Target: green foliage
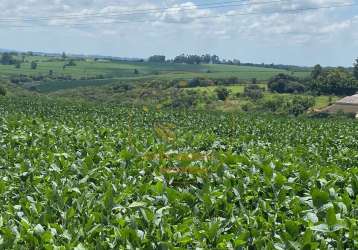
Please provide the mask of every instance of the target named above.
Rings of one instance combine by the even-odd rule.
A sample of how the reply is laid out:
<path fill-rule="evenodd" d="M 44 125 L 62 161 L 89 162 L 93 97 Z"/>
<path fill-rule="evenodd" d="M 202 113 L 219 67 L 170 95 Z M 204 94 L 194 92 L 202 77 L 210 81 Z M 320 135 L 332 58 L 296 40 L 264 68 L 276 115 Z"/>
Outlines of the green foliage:
<path fill-rule="evenodd" d="M 228 98 L 230 94 L 230 90 L 224 87 L 218 87 L 220 88 L 216 88 L 215 91 L 217 95 L 217 98 L 222 101 L 224 101 Z"/>
<path fill-rule="evenodd" d="M 353 66 L 354 66 L 353 70 L 353 74 L 356 80 L 358 80 L 358 57 L 355 61 L 355 62 Z"/>
<path fill-rule="evenodd" d="M 52 87 L 57 91 L 63 84 L 58 81 L 88 80 L 88 86 L 93 86 L 92 80 L 99 80 L 98 76 L 101 75 L 103 79 L 115 81 L 116 80 L 140 80 L 144 81 L 156 79 L 161 81 L 186 80 L 196 78 L 204 79 L 201 84 L 209 84 L 200 86 L 211 86 L 210 84 L 219 85 L 243 84 L 248 83 L 255 77 L 259 81 L 267 80 L 271 77 L 279 73 L 287 73 L 287 70 L 261 67 L 232 65 L 214 64 L 190 64 L 168 63 L 135 62 L 117 61 L 105 61 L 90 59 L 83 60 L 77 58 L 75 62 L 76 67 L 64 67 L 65 61 L 70 59 L 59 57 L 36 56 L 28 54 L 25 59 L 23 55 L 11 56 L 17 61 L 21 61 L 21 68 L 15 68 L 0 63 L 0 74 L 9 79 L 16 79 L 17 82 L 22 79 L 27 80 L 21 83 L 51 84 L 47 80 L 54 80 L 53 85 L 59 85 Z M 295 71 L 294 76 L 307 76 L 309 71 Z M 31 69 L 31 61 L 37 62 L 39 66 L 35 69 Z M 37 80 L 41 76 L 47 76 L 42 80 Z M 54 74 L 48 75 L 50 68 Z M 135 68 L 141 73 L 136 75 Z M 97 82 L 99 87 L 102 82 Z M 35 84 L 28 84 L 32 87 Z M 209 58 L 206 54 L 206 60 Z M 77 85 L 72 86 L 77 87 Z"/>
<path fill-rule="evenodd" d="M 323 67 L 322 69 L 321 65 L 317 64 L 319 65 L 315 65 L 313 71 L 312 69 L 311 76 L 313 80 L 314 78 L 314 80 L 318 78 L 323 72 Z"/>
<path fill-rule="evenodd" d="M 252 85 L 245 86 L 244 90 L 244 94 L 242 94 L 246 97 L 249 97 L 250 99 L 257 100 L 263 98 L 263 94 L 265 90 L 265 89 L 261 87 L 258 85 Z"/>
<path fill-rule="evenodd" d="M 166 57 L 162 55 L 154 55 L 148 58 L 148 62 L 153 63 L 165 63 L 166 59 Z"/>
<path fill-rule="evenodd" d="M 0 85 L 0 96 L 4 96 L 8 93 L 7 92 L 4 86 Z"/>
<path fill-rule="evenodd" d="M 306 96 L 302 97 L 300 96 L 296 96 L 294 97 L 293 97 L 291 102 L 288 102 L 288 114 L 291 114 L 296 116 L 300 115 L 304 113 L 310 108 L 312 108 L 315 104 L 315 99 L 311 97 Z"/>
<path fill-rule="evenodd" d="M 313 97 L 307 96 L 293 96 L 289 97 L 285 96 L 286 97 L 283 96 L 272 99 L 266 100 L 262 100 L 256 108 L 257 109 L 263 111 L 267 111 L 280 114 L 287 114 L 297 116 L 304 113 L 315 105 L 315 100 Z"/>
<path fill-rule="evenodd" d="M 346 95 L 350 95 L 355 94 L 358 90 L 358 81 L 354 79 L 351 73 L 343 68 L 339 68 L 333 69 L 326 70 L 318 76 L 318 78 L 312 83 L 311 89 L 319 93 L 324 94 Z"/>
<path fill-rule="evenodd" d="M 273 92 L 282 93 L 302 93 L 305 91 L 305 87 L 303 84 L 299 83 L 299 79 L 297 77 L 281 73 L 275 76 L 276 77 L 271 78 L 268 84 L 268 88 Z"/>
<path fill-rule="evenodd" d="M 11 65 L 16 63 L 16 60 L 14 59 L 12 54 L 10 53 L 4 52 L 6 53 L 2 53 L 0 61 L 1 64 L 6 65 Z"/>
<path fill-rule="evenodd" d="M 31 63 L 31 68 L 32 70 L 36 70 L 38 65 L 37 62 L 33 61 Z"/>
<path fill-rule="evenodd" d="M 76 64 L 75 60 L 71 59 L 70 59 L 68 63 L 67 62 L 66 66 L 71 67 L 77 66 L 76 65 Z"/>
<path fill-rule="evenodd" d="M 262 114 L 226 114 L 214 112 L 171 111 L 69 103 L 44 99 L 20 99 L 0 98 L 1 135 L 0 162 L 0 249 L 357 249 L 358 170 L 356 150 L 358 146 L 356 121 L 341 119 L 315 119 L 278 117 Z"/>

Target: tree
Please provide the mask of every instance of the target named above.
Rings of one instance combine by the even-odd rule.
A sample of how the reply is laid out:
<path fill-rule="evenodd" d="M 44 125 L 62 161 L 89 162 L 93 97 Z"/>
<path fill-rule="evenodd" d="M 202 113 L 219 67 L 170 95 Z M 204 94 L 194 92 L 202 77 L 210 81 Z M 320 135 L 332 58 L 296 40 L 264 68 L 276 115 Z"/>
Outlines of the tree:
<path fill-rule="evenodd" d="M 337 68 L 324 71 L 316 80 L 312 81 L 311 86 L 310 86 L 312 90 L 322 94 L 346 95 L 350 95 L 355 94 L 358 90 L 358 82 L 353 76 L 350 72 L 345 69 L 340 67 L 341 68 Z"/>
<path fill-rule="evenodd" d="M 316 79 L 321 75 L 323 71 L 322 67 L 318 64 L 316 65 L 315 65 L 311 73 L 311 77 L 314 79 Z"/>
<path fill-rule="evenodd" d="M 219 100 L 225 101 L 228 97 L 230 95 L 230 91 L 226 88 L 222 87 L 220 88 L 216 88 L 215 91 Z"/>
<path fill-rule="evenodd" d="M 10 65 L 15 63 L 17 61 L 15 60 L 14 60 L 12 55 L 10 53 L 6 53 L 6 52 L 2 54 L 1 59 L 1 64 L 6 65 Z"/>
<path fill-rule="evenodd" d="M 311 97 L 307 97 L 295 96 L 288 104 L 288 113 L 295 116 L 302 114 L 315 105 L 315 99 Z"/>
<path fill-rule="evenodd" d="M 204 54 L 206 55 L 202 55 L 201 58 L 201 62 L 207 64 L 209 64 L 211 60 L 211 56 L 208 54 Z"/>
<path fill-rule="evenodd" d="M 166 57 L 162 55 L 154 55 L 148 58 L 148 62 L 155 63 L 165 63 L 166 59 Z"/>
<path fill-rule="evenodd" d="M 268 84 L 268 88 L 273 92 L 282 93 L 301 93 L 305 91 L 305 86 L 299 82 L 299 79 L 293 76 L 281 73 L 271 78 Z"/>
<path fill-rule="evenodd" d="M 32 61 L 31 64 L 31 69 L 33 70 L 37 69 L 38 64 L 34 61 Z"/>
<path fill-rule="evenodd" d="M 212 57 L 211 55 L 211 63 L 214 64 L 219 64 L 220 63 L 220 59 L 217 55 L 213 55 Z"/>
<path fill-rule="evenodd" d="M 134 73 L 135 75 L 139 74 L 139 73 L 138 69 L 134 69 Z"/>
<path fill-rule="evenodd" d="M 21 69 L 21 64 L 18 60 L 15 65 L 15 68 L 19 69 L 20 67 Z"/>
<path fill-rule="evenodd" d="M 253 100 L 257 100 L 263 98 L 263 93 L 265 89 L 260 87 L 261 86 L 255 85 L 249 85 L 244 88 L 244 96 L 249 98 Z"/>
<path fill-rule="evenodd" d="M 0 85 L 0 96 L 5 96 L 7 93 L 6 89 L 4 89 L 6 88 Z"/>
<path fill-rule="evenodd" d="M 69 59 L 71 60 L 67 63 L 65 63 L 64 67 L 68 67 L 66 66 L 71 67 L 77 66 L 76 65 L 76 64 L 74 60 L 73 59 Z"/>
<path fill-rule="evenodd" d="M 356 80 L 358 80 L 358 57 L 355 61 L 353 70 L 353 74 Z"/>
<path fill-rule="evenodd" d="M 64 61 L 67 57 L 66 53 L 64 51 L 62 54 L 62 59 L 64 59 Z"/>

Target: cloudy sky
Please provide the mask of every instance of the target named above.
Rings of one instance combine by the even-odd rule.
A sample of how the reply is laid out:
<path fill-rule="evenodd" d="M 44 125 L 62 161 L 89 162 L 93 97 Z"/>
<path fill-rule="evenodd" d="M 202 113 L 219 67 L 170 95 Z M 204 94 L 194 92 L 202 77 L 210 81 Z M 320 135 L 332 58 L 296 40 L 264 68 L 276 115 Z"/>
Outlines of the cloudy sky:
<path fill-rule="evenodd" d="M 189 1 L 171 0 L 0 0 L 0 48 L 5 48 L 29 51 L 62 52 L 88 54 L 97 54 L 128 57 L 147 57 L 153 54 L 163 54 L 169 57 L 182 53 L 211 53 L 227 59 L 236 58 L 246 62 L 306 65 L 320 64 L 335 66 L 349 66 L 358 55 L 358 0 L 243 0 L 239 1 L 219 0 L 195 0 Z M 347 7 L 325 8 L 331 6 L 343 6 Z"/>

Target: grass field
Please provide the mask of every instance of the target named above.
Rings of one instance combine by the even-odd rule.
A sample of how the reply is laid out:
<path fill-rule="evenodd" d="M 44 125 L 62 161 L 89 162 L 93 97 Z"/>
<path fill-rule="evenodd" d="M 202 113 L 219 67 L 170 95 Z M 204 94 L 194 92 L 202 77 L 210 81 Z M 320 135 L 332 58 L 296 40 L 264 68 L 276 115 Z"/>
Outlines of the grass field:
<path fill-rule="evenodd" d="M 65 62 L 58 59 L 47 57 L 35 56 L 37 57 L 30 57 L 25 59 L 26 62 L 22 64 L 20 69 L 16 69 L 13 65 L 0 65 L 0 74 L 8 76 L 21 74 L 30 75 L 39 75 L 37 74 L 47 75 L 51 69 L 55 75 L 70 75 L 76 78 L 102 75 L 106 78 L 139 77 L 158 77 L 165 79 L 189 79 L 195 77 L 225 78 L 232 77 L 238 77 L 243 80 L 249 80 L 253 78 L 260 80 L 266 80 L 279 73 L 289 73 L 299 76 L 306 75 L 306 72 L 291 72 L 284 70 L 266 68 L 242 66 L 220 65 L 197 65 L 175 64 L 160 64 L 141 62 L 112 62 L 88 60 L 89 61 L 76 61 L 76 66 L 63 68 Z M 30 68 L 31 61 L 38 61 L 38 66 L 35 71 Z M 135 69 L 138 70 L 138 74 L 133 73 Z"/>
<path fill-rule="evenodd" d="M 22 75 L 36 77 L 43 76 L 45 80 L 35 81 L 28 79 L 20 84 L 26 88 L 32 88 L 41 93 L 48 93 L 81 87 L 92 87 L 118 83 L 125 81 L 131 82 L 138 81 L 144 82 L 151 80 L 171 81 L 172 80 L 189 80 L 196 77 L 211 79 L 226 79 L 236 77 L 241 81 L 251 81 L 254 77 L 259 81 L 266 81 L 279 73 L 289 74 L 301 77 L 309 75 L 308 72 L 301 71 L 291 72 L 291 71 L 268 68 L 228 65 L 220 65 L 202 64 L 198 65 L 176 64 L 163 64 L 143 62 L 124 62 L 88 59 L 86 60 L 75 60 L 76 66 L 63 67 L 70 59 L 63 60 L 58 58 L 43 56 L 27 56 L 19 69 L 12 65 L 0 65 L 0 77 L 9 79 L 18 77 Z M 36 69 L 31 69 L 31 61 L 36 61 L 38 65 Z M 57 78 L 70 77 L 73 79 L 62 80 Z M 234 87 L 232 91 L 236 91 Z M 50 70 L 52 76 L 50 77 Z"/>

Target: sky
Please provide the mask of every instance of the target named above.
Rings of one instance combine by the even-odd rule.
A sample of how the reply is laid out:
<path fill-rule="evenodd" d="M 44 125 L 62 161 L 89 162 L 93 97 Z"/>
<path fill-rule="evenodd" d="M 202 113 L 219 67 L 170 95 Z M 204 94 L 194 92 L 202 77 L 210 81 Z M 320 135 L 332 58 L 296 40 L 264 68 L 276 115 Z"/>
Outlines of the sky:
<path fill-rule="evenodd" d="M 319 64 L 326 66 L 350 66 L 358 55 L 358 0 L 246 0 L 236 1 L 222 0 L 190 1 L 168 0 L 17 0 L 0 0 L 0 48 L 11 49 L 23 51 L 62 52 L 78 54 L 89 54 L 143 58 L 155 54 L 166 55 L 169 59 L 181 53 L 190 54 L 216 54 L 222 58 L 231 59 L 238 59 L 243 62 L 286 64 L 308 66 Z M 351 5 L 346 7 L 326 8 L 326 6 Z M 304 11 L 293 10 L 312 9 Z"/>

